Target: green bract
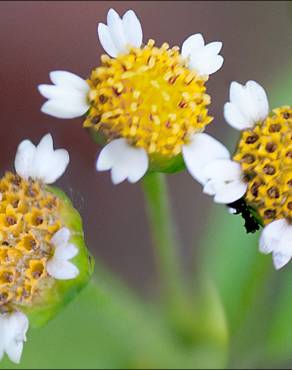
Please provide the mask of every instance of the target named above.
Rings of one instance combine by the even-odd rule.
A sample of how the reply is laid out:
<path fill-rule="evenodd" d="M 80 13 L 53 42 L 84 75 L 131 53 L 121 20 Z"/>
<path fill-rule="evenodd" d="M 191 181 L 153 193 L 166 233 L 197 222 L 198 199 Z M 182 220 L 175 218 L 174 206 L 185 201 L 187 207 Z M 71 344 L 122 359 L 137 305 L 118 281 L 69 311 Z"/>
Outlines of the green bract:
<path fill-rule="evenodd" d="M 58 188 L 57 187 L 47 186 L 47 190 L 57 196 L 60 201 L 60 217 L 64 226 L 70 230 L 71 234 L 70 242 L 78 248 L 78 253 L 71 261 L 79 270 L 79 274 L 76 278 L 68 280 L 55 280 L 54 285 L 43 294 L 39 304 L 35 304 L 30 307 L 26 306 L 20 309 L 29 316 L 30 324 L 34 327 L 39 327 L 43 325 L 57 314 L 57 312 L 75 297 L 78 293 L 88 282 L 94 270 L 94 261 L 87 248 L 85 243 L 81 216 L 65 193 Z"/>

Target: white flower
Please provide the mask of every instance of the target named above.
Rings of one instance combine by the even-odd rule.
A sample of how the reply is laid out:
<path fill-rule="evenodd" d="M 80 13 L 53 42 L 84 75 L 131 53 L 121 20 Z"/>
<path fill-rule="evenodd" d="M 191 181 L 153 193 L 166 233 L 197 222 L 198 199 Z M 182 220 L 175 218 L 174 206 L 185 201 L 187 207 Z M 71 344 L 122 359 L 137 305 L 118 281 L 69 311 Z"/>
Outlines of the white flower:
<path fill-rule="evenodd" d="M 78 76 L 70 72 L 64 71 L 54 71 L 50 73 L 50 79 L 54 85 L 43 84 L 38 86 L 39 91 L 48 101 L 43 104 L 41 108 L 42 112 L 55 117 L 67 119 L 78 117 L 84 115 L 90 107 L 87 101 L 87 97 L 89 90 L 89 86 L 85 80 Z"/>
<path fill-rule="evenodd" d="M 129 47 L 133 46 L 138 48 L 141 46 L 143 37 L 141 25 L 134 11 L 132 10 L 127 11 L 121 19 L 118 14 L 114 9 L 110 9 L 107 16 L 107 25 L 100 23 L 98 25 L 98 34 L 100 42 L 104 49 L 111 57 L 115 57 L 121 53 L 127 53 Z"/>
<path fill-rule="evenodd" d="M 141 179 L 147 171 L 149 162 L 147 154 L 145 150 L 141 148 L 135 148 L 129 145 L 126 140 L 121 138 L 112 141 L 103 148 L 97 160 L 96 167 L 98 171 L 111 170 L 112 183 L 117 184 L 127 179 L 133 183 Z M 142 30 L 141 25 L 135 13 L 131 10 L 125 13 L 122 19 L 119 16 L 113 9 L 110 9 L 107 17 L 107 25 L 100 23 L 98 27 L 98 33 L 100 41 L 104 49 L 110 56 L 115 57 L 120 53 L 127 53 L 130 46 L 140 47 L 142 43 Z M 204 46 L 204 40 L 201 34 L 197 34 L 189 37 L 183 44 L 182 49 L 182 57 L 189 59 L 189 67 L 196 70 L 200 75 L 207 75 L 215 72 L 223 65 L 223 58 L 218 54 L 222 47 L 222 42 L 214 42 Z M 192 141 L 191 145 L 186 145 L 183 154 L 188 168 L 193 172 L 193 165 L 189 168 L 188 164 L 192 162 L 192 149 L 200 139 Z"/>
<path fill-rule="evenodd" d="M 204 133 L 194 135 L 191 143 L 183 148 L 183 153 L 184 159 L 189 171 L 194 178 L 204 186 L 204 193 L 214 196 L 214 201 L 218 203 L 229 204 L 241 198 L 245 193 L 247 189 L 247 184 L 243 181 L 241 168 L 239 164 L 231 160 L 227 148 L 218 141 L 209 135 Z"/>
<path fill-rule="evenodd" d="M 129 145 L 125 139 L 116 139 L 111 142 L 104 147 L 101 152 L 98 158 L 96 165 L 97 170 L 100 171 L 111 170 L 111 176 L 113 184 L 118 184 L 127 179 L 132 183 L 136 182 L 144 176 L 147 171 L 148 167 L 148 158 L 147 154 L 145 150 L 141 148 L 135 148 Z"/>
<path fill-rule="evenodd" d="M 254 127 L 255 124 L 264 120 L 268 116 L 269 110 L 269 106 L 267 96 L 263 87 L 254 81 L 248 81 L 244 86 L 236 82 L 232 82 L 230 86 L 230 102 L 227 102 L 224 107 L 224 116 L 229 125 L 239 130 L 242 130 Z"/>
<path fill-rule="evenodd" d="M 39 89 L 42 95 L 50 100 L 42 106 L 42 111 L 53 116 L 61 118 L 72 118 L 85 114 L 89 107 L 87 97 L 89 90 L 89 86 L 85 81 L 69 72 L 55 71 L 50 74 L 51 80 L 57 86 L 44 85 L 40 85 Z M 145 149 L 131 146 L 125 138 L 121 137 L 112 141 L 103 148 L 97 161 L 96 167 L 98 171 L 111 170 L 112 181 L 117 184 L 127 179 L 133 183 L 141 179 L 148 170 L 149 162 L 148 154 Z M 114 58 L 120 55 L 129 53 L 131 47 L 142 48 L 143 34 L 140 22 L 133 10 L 129 10 L 121 18 L 115 10 L 110 9 L 107 15 L 107 24 L 99 23 L 98 28 L 98 36 L 101 44 L 108 55 Z M 205 76 L 213 73 L 220 69 L 223 63 L 223 57 L 219 55 L 222 46 L 222 42 L 212 42 L 205 45 L 202 34 L 196 34 L 187 38 L 182 45 L 181 55 L 188 63 L 186 69 L 194 70 L 199 76 Z M 199 164 L 194 164 L 192 153 L 196 141 L 194 136 L 189 144 L 184 146 L 183 153 L 187 166 L 191 173 L 195 171 L 194 167 L 199 166 Z"/>
<path fill-rule="evenodd" d="M 201 75 L 209 75 L 219 70 L 223 64 L 224 58 L 220 55 L 218 55 L 222 47 L 222 42 L 212 42 L 206 45 L 205 45 L 203 37 L 201 34 L 196 34 L 187 38 L 184 42 L 182 46 L 182 56 L 189 59 L 189 67 L 197 71 Z"/>
<path fill-rule="evenodd" d="M 53 150 L 53 140 L 51 135 L 47 134 L 41 139 L 40 143 L 36 146 L 29 140 L 25 140 L 20 143 L 17 150 L 15 161 L 15 168 L 18 175 L 26 180 L 29 178 L 42 181 L 47 184 L 54 183 L 64 173 L 69 162 L 69 153 L 64 149 Z"/>
<path fill-rule="evenodd" d="M 12 362 L 19 364 L 23 349 L 23 344 L 26 340 L 26 333 L 29 326 L 29 322 L 25 314 L 18 312 L 11 312 L 13 313 L 1 314 L 0 317 L 0 361 L 3 357 L 4 353 L 6 353 Z"/>
<path fill-rule="evenodd" d="M 264 227 L 260 239 L 260 251 L 265 254 L 272 253 L 274 265 L 276 269 L 280 269 L 289 262 L 292 257 L 292 225 L 285 219 L 281 219 L 274 221 Z"/>
<path fill-rule="evenodd" d="M 70 230 L 64 227 L 57 231 L 51 239 L 51 243 L 55 246 L 54 256 L 47 262 L 47 271 L 50 275 L 56 279 L 64 280 L 73 279 L 77 277 L 79 273 L 78 268 L 72 263 L 68 261 L 78 254 L 78 248 L 73 244 L 69 243 L 70 237 Z"/>

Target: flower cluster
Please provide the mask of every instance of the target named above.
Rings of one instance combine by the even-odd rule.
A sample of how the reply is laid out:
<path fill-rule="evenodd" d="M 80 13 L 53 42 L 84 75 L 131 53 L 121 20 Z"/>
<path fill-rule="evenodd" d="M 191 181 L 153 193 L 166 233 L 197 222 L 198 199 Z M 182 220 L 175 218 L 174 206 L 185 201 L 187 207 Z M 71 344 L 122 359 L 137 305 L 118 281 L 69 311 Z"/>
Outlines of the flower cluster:
<path fill-rule="evenodd" d="M 78 266 L 75 262 L 75 257 L 80 253 L 79 262 L 84 259 L 86 252 L 81 244 L 71 242 L 72 234 L 76 231 L 67 225 L 66 212 L 71 211 L 60 196 L 48 185 L 56 181 L 64 172 L 69 162 L 69 153 L 63 149 L 54 150 L 51 135 L 45 135 L 37 146 L 28 140 L 21 142 L 17 150 L 15 161 L 16 174 L 9 172 L 0 180 L 0 342 L 0 358 L 6 353 L 12 361 L 18 363 L 20 359 L 29 324 L 29 316 L 43 306 L 50 301 L 51 306 L 60 304 L 58 293 L 58 280 L 65 280 L 78 279 L 80 271 Z"/>

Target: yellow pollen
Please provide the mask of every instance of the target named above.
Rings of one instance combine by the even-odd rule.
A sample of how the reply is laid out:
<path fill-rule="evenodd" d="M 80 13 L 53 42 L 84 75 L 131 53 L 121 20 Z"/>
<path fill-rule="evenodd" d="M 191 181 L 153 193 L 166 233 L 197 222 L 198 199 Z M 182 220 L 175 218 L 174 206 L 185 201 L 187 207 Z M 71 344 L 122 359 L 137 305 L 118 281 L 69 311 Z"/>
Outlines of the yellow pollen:
<path fill-rule="evenodd" d="M 292 108 L 285 105 L 285 107 L 275 109 L 269 117 L 262 123 L 256 125 L 253 129 L 244 131 L 240 140 L 237 152 L 233 158 L 240 163 L 244 173 L 244 177 L 248 184 L 248 189 L 246 195 L 246 200 L 253 208 L 257 210 L 265 225 L 277 219 L 285 218 L 292 222 Z"/>
<path fill-rule="evenodd" d="M 116 59 L 112 59 L 104 54 L 101 58 L 102 65 L 93 70 L 88 81 L 91 88 L 88 97 L 91 108 L 83 127 L 92 127 L 103 134 L 110 141 L 117 138 L 125 138 L 133 146 L 144 148 L 149 154 L 154 153 L 170 157 L 180 153 L 184 144 L 188 143 L 190 136 L 194 133 L 203 131 L 206 125 L 213 120 L 208 114 L 207 107 L 210 103 L 210 98 L 206 93 L 205 78 L 198 76 L 195 72 L 188 69 L 186 60 L 182 58 L 177 47 L 171 48 L 165 43 L 159 48 L 154 46 L 154 41 L 150 40 L 143 48 L 131 48 L 128 54 L 119 55 Z"/>
<path fill-rule="evenodd" d="M 37 296 L 41 293 L 43 288 L 54 283 L 54 279 L 48 276 L 46 270 L 46 263 L 53 253 L 53 247 L 50 242 L 52 235 L 62 227 L 61 221 L 59 217 L 59 201 L 53 194 L 46 190 L 45 185 L 40 182 L 31 180 L 26 181 L 18 176 L 8 172 L 0 181 L 0 274 L 0 313 L 9 311 L 21 306 L 30 305 Z"/>

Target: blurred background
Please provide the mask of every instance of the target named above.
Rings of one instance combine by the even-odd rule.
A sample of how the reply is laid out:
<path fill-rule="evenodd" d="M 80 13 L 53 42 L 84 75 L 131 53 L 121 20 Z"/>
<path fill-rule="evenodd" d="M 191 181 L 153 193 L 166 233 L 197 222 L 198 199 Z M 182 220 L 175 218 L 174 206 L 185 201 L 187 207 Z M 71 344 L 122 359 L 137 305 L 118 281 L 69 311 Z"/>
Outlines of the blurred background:
<path fill-rule="evenodd" d="M 224 1 L 157 1 L 153 2 L 141 1 L 37 1 L 2 1 L 0 5 L 0 43 L 1 47 L 0 68 L 1 93 L 0 128 L 0 166 L 2 175 L 6 169 L 12 169 L 15 151 L 19 142 L 27 137 L 37 143 L 41 136 L 48 132 L 53 134 L 56 147 L 63 147 L 70 151 L 71 162 L 68 170 L 58 184 L 66 191 L 83 217 L 86 237 L 88 246 L 98 261 L 102 261 L 116 276 L 124 281 L 141 297 L 151 297 L 157 288 L 157 277 L 152 252 L 142 194 L 139 184 L 131 185 L 127 183 L 113 187 L 108 172 L 98 174 L 95 170 L 95 160 L 100 149 L 94 144 L 86 131 L 82 129 L 82 120 L 58 120 L 40 113 L 40 107 L 44 100 L 37 91 L 37 84 L 49 82 L 49 71 L 60 69 L 71 71 L 85 78 L 89 75 L 92 68 L 98 65 L 102 51 L 96 32 L 98 22 L 105 22 L 108 9 L 112 7 L 121 14 L 130 9 L 135 10 L 143 25 L 144 41 L 152 37 L 159 45 L 165 41 L 172 45 L 180 45 L 190 35 L 199 32 L 203 34 L 206 41 L 223 41 L 222 55 L 226 58 L 223 68 L 211 77 L 208 83 L 208 92 L 212 98 L 211 114 L 216 118 L 207 130 L 228 144 L 237 134 L 223 121 L 222 106 L 227 101 L 230 81 L 236 80 L 242 83 L 252 78 L 264 86 L 271 97 L 275 86 L 280 90 L 279 81 L 286 81 L 284 74 L 292 65 L 292 40 L 291 36 L 292 22 L 291 3 L 283 1 L 240 1 L 236 2 Z M 196 252 L 202 248 L 202 236 L 207 230 L 207 223 L 215 206 L 207 196 L 202 195 L 200 186 L 184 171 L 168 177 L 173 205 L 183 246 L 183 255 L 186 270 L 190 270 L 190 262 L 196 261 Z M 291 103 L 291 95 L 281 95 L 281 105 Z M 278 100 L 276 96 L 271 105 Z"/>

